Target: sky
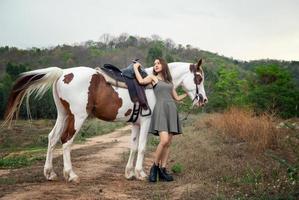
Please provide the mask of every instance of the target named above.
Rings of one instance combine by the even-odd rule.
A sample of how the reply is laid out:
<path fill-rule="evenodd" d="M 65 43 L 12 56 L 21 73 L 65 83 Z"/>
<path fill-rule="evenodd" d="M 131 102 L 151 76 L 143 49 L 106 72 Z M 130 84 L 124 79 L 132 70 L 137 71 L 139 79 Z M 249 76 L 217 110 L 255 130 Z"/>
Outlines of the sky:
<path fill-rule="evenodd" d="M 125 33 L 135 36 L 148 37 L 158 35 L 165 39 L 170 38 L 177 44 L 187 45 L 216 53 L 239 60 L 271 59 L 288 60 L 299 60 L 299 0 L 293 0 L 124 0 L 5 0 L 0 0 L 0 46 L 13 46 L 25 49 L 33 47 L 46 48 L 55 46 L 59 44 L 70 44 L 79 43 L 90 40 L 99 41 L 100 36 L 107 33 L 116 36 Z"/>

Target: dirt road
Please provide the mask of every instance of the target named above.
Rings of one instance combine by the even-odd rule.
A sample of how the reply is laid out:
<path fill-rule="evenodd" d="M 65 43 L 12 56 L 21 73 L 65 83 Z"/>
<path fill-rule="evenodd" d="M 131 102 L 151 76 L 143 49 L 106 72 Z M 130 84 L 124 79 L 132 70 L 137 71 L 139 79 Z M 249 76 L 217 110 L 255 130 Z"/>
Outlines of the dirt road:
<path fill-rule="evenodd" d="M 130 126 L 127 126 L 112 133 L 91 138 L 83 144 L 74 144 L 72 148 L 72 158 L 74 170 L 80 178 L 80 184 L 68 183 L 64 181 L 62 174 L 62 161 L 61 150 L 55 150 L 54 168 L 60 179 L 56 181 L 46 181 L 43 175 L 43 162 L 41 161 L 34 165 L 26 168 L 12 170 L 7 174 L 0 175 L 9 177 L 7 187 L 1 188 L 0 193 L 1 199 L 41 199 L 45 200 L 50 199 L 132 199 L 138 199 L 138 197 L 129 195 L 126 188 L 129 184 L 138 185 L 141 181 L 129 181 L 124 178 L 124 167 L 128 153 L 130 138 Z M 120 167 L 118 163 L 122 163 Z"/>
<path fill-rule="evenodd" d="M 5 170 L 0 170 L 0 199 L 3 200 L 40 200 L 50 200 L 61 199 L 65 200 L 78 199 L 82 200 L 123 199 L 182 199 L 182 193 L 186 190 L 190 191 L 191 186 L 187 185 L 181 184 L 179 176 L 174 175 L 176 181 L 170 183 L 160 182 L 152 184 L 147 181 L 127 180 L 124 175 L 125 168 L 129 153 L 130 135 L 130 126 L 126 126 L 111 133 L 87 139 L 83 144 L 73 144 L 71 153 L 73 168 L 76 173 L 80 178 L 79 184 L 65 182 L 62 172 L 63 168 L 63 162 L 61 148 L 61 144 L 56 148 L 53 161 L 54 169 L 58 176 L 58 180 L 54 181 L 47 181 L 43 174 L 43 170 L 45 157 L 30 166 L 17 169 Z M 153 154 L 152 149 L 148 148 L 146 152 L 144 163 L 145 172 L 149 173 L 149 169 L 153 160 Z"/>

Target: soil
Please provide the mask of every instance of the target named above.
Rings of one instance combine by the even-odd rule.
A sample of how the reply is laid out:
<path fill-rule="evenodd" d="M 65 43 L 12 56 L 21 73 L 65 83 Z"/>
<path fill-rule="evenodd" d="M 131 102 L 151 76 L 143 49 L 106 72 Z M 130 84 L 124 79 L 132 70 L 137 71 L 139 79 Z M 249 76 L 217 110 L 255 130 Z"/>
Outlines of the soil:
<path fill-rule="evenodd" d="M 19 169 L 5 170 L 0 170 L 0 176 L 2 180 L 6 180 L 7 184 L 0 184 L 0 195 L 1 199 L 41 199 L 45 200 L 50 199 L 138 199 L 138 197 L 131 196 L 127 193 L 128 185 L 138 185 L 141 181 L 130 181 L 125 179 L 124 174 L 126 161 L 129 149 L 130 137 L 130 125 L 113 132 L 105 135 L 94 137 L 89 139 L 83 144 L 74 144 L 72 147 L 72 162 L 74 171 L 80 178 L 80 184 L 69 183 L 64 180 L 62 173 L 63 168 L 62 163 L 61 149 L 55 151 L 54 165 L 54 169 L 60 178 L 56 181 L 47 181 L 43 175 L 43 167 L 44 161 L 41 161 L 29 167 Z"/>

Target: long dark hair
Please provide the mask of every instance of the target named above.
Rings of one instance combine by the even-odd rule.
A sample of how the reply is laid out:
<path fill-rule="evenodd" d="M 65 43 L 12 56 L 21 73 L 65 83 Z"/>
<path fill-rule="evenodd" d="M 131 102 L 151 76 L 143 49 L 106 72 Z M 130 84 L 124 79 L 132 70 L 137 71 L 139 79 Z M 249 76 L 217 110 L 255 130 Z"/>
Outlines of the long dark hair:
<path fill-rule="evenodd" d="M 162 58 L 156 58 L 158 59 L 162 66 L 162 71 L 161 71 L 163 79 L 165 79 L 163 80 L 169 83 L 172 83 L 172 76 L 171 76 L 167 62 Z M 153 74 L 156 75 L 159 73 L 155 72 L 154 68 L 153 67 Z"/>

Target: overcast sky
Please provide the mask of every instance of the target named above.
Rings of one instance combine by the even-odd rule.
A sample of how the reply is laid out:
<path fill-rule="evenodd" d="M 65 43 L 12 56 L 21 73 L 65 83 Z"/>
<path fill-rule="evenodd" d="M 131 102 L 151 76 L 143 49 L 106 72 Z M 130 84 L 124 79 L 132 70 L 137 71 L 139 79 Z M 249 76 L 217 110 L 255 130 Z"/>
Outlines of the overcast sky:
<path fill-rule="evenodd" d="M 0 46 L 8 45 L 22 48 L 55 46 L 59 44 L 71 44 L 91 40 L 98 41 L 102 34 L 107 33 L 117 36 L 123 32 L 133 35 L 149 37 L 154 34 L 160 35 L 163 39 L 170 38 L 178 44 L 189 45 L 237 59 L 246 60 L 265 58 L 292 60 L 299 60 L 299 1 L 295 0 L 163 0 L 60 0 L 0 0 Z"/>

